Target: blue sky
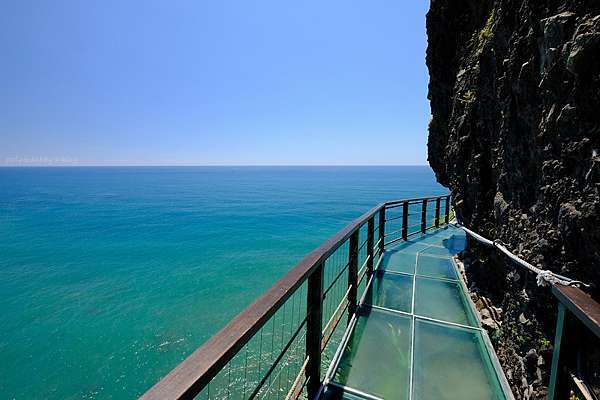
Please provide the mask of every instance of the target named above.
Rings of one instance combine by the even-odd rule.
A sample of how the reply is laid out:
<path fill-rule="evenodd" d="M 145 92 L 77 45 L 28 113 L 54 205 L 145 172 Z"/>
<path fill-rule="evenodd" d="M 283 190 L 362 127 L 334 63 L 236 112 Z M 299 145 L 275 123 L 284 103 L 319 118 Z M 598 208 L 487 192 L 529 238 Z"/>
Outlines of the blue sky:
<path fill-rule="evenodd" d="M 94 1 L 8 0 L 0 14 L 0 50 L 3 58 L 0 77 L 0 164 L 55 163 L 105 164 L 292 165 L 383 165 L 426 164 L 427 125 L 431 114 L 426 97 L 428 77 L 425 61 L 425 15 L 429 2 L 388 0 L 362 1 L 339 0 L 317 1 L 256 0 L 252 1 Z"/>

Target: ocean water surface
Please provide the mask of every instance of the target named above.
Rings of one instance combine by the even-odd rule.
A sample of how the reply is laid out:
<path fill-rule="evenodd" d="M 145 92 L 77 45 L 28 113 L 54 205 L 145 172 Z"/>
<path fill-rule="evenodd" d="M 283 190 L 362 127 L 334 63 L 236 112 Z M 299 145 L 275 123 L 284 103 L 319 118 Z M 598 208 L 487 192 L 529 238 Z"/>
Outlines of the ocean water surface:
<path fill-rule="evenodd" d="M 382 201 L 447 193 L 428 167 L 73 167 L 65 168 L 0 168 L 0 399 L 130 399 L 140 395 L 288 271 L 302 257 L 357 216 Z"/>

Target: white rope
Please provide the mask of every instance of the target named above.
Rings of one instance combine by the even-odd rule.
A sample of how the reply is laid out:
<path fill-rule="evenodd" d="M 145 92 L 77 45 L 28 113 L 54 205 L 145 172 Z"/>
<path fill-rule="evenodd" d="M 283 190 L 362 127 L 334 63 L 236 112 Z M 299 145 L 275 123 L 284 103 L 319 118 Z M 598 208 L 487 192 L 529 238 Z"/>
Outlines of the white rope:
<path fill-rule="evenodd" d="M 554 284 L 558 284 L 568 286 L 573 286 L 582 285 L 589 288 L 591 286 L 580 281 L 574 280 L 552 272 L 548 270 L 543 270 L 534 266 L 531 264 L 515 255 L 499 242 L 490 240 L 465 227 L 456 221 L 455 225 L 463 229 L 465 232 L 478 241 L 488 246 L 495 247 L 516 263 L 528 269 L 536 275 L 537 286 L 546 286 Z"/>

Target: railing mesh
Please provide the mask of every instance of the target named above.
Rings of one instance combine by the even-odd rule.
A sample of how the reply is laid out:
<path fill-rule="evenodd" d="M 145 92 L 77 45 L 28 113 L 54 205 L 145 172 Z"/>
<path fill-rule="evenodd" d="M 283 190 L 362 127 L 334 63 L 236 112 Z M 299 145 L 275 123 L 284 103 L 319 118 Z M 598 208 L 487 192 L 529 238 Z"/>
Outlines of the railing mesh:
<path fill-rule="evenodd" d="M 304 282 L 237 354 L 211 381 L 196 398 L 201 399 L 246 399 L 250 398 L 271 399 L 306 398 L 304 373 L 307 306 L 307 282 Z M 325 260 L 323 274 L 322 345 L 321 372 L 323 376 L 340 343 L 348 322 L 348 291 L 350 248 L 348 238 Z M 358 259 L 359 277 L 363 274 L 368 251 L 367 240 L 367 223 L 359 229 L 359 244 Z M 359 298 L 365 288 L 366 279 L 362 279 L 358 291 Z M 375 233 L 374 246 L 379 237 Z"/>
<path fill-rule="evenodd" d="M 271 399 L 285 399 L 290 388 L 293 384 L 302 368 L 305 358 L 305 354 L 307 283 L 305 281 L 236 355 L 211 381 L 196 398 L 201 399 L 246 399 L 250 398 Z"/>
<path fill-rule="evenodd" d="M 386 237 L 386 243 L 397 241 L 402 239 L 404 224 L 403 226 L 405 209 L 403 201 L 386 209 L 385 233 Z M 444 224 L 446 220 L 446 207 L 449 208 L 448 212 L 450 219 L 454 216 L 452 210 L 444 197 L 440 199 L 439 208 L 436 212 L 438 202 L 435 198 L 427 200 L 425 207 L 425 231 L 429 230 L 437 226 Z M 424 205 L 422 200 L 409 200 L 406 207 L 407 213 L 406 235 L 410 237 L 422 232 L 423 226 L 423 209 Z"/>
<path fill-rule="evenodd" d="M 299 285 L 276 310 L 270 309 L 270 317 L 255 330 L 249 341 L 240 347 L 236 346 L 237 352 L 202 389 L 195 399 L 294 399 L 307 397 L 307 333 L 318 331 L 318 325 L 312 330 L 307 326 L 316 314 L 308 315 L 307 310 L 314 310 L 315 299 L 308 305 L 309 276 L 305 276 L 297 281 Z M 351 282 L 357 282 L 354 301 L 359 301 L 367 289 L 369 278 L 369 266 L 376 267 L 380 256 L 380 249 L 383 245 L 403 239 L 403 229 L 408 236 L 422 231 L 423 215 L 423 199 L 388 203 L 378 207 L 358 220 L 346 235 L 342 235 L 328 252 L 322 264 L 321 317 L 321 339 L 320 343 L 321 365 L 320 371 L 322 380 L 341 342 L 349 321 L 350 311 L 355 304 L 350 301 L 352 295 Z M 436 202 L 435 198 L 428 202 L 425 214 L 426 229 L 436 225 Z M 446 201 L 442 197 L 438 213 L 440 226 L 445 220 L 446 212 Z M 312 277 L 321 269 L 317 265 L 308 275 Z M 385 212 L 385 220 L 381 219 L 380 212 Z M 370 228 L 373 235 L 369 239 Z M 406 218 L 402 215 L 408 210 Z"/>

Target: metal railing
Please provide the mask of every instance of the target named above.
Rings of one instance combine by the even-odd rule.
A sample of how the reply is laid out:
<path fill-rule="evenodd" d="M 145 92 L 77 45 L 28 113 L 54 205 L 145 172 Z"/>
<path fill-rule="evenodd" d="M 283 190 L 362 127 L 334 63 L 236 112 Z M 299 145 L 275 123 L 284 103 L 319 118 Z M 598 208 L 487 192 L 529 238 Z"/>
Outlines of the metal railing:
<path fill-rule="evenodd" d="M 530 264 L 509 251 L 506 247 L 495 241 L 490 240 L 471 230 L 459 224 L 468 235 L 476 241 L 500 250 L 510 261 L 525 268 L 526 273 L 537 274 L 537 286 L 546 286 L 549 282 L 552 293 L 557 299 L 558 307 L 550 377 L 547 400 L 563 399 L 596 400 L 600 399 L 600 303 L 576 286 L 590 287 L 590 285 L 556 274 L 544 275 L 550 271 L 541 269 Z"/>
<path fill-rule="evenodd" d="M 443 223 L 447 224 L 453 217 L 450 204 L 450 196 L 438 196 L 440 197 L 411 199 L 386 203 L 386 208 L 387 212 L 386 223 L 390 222 L 386 227 L 385 237 L 389 239 L 385 243 L 386 246 L 401 240 L 407 240 L 411 237 L 420 233 L 425 233 L 429 230 L 438 227 Z M 430 209 L 429 204 L 434 204 Z"/>
<path fill-rule="evenodd" d="M 548 400 L 561 399 L 576 399 L 597 400 L 600 395 L 600 304 L 578 288 L 569 286 L 553 285 L 552 291 L 558 301 L 558 312 L 548 395 Z"/>
<path fill-rule="evenodd" d="M 451 220 L 450 195 L 381 203 L 351 223 L 308 255 L 273 286 L 143 395 L 140 399 L 189 399 L 196 398 L 239 399 L 268 398 L 295 399 L 301 396 L 313 399 L 320 389 L 325 371 L 358 304 L 359 293 L 363 293 L 385 246 L 447 223 Z"/>

